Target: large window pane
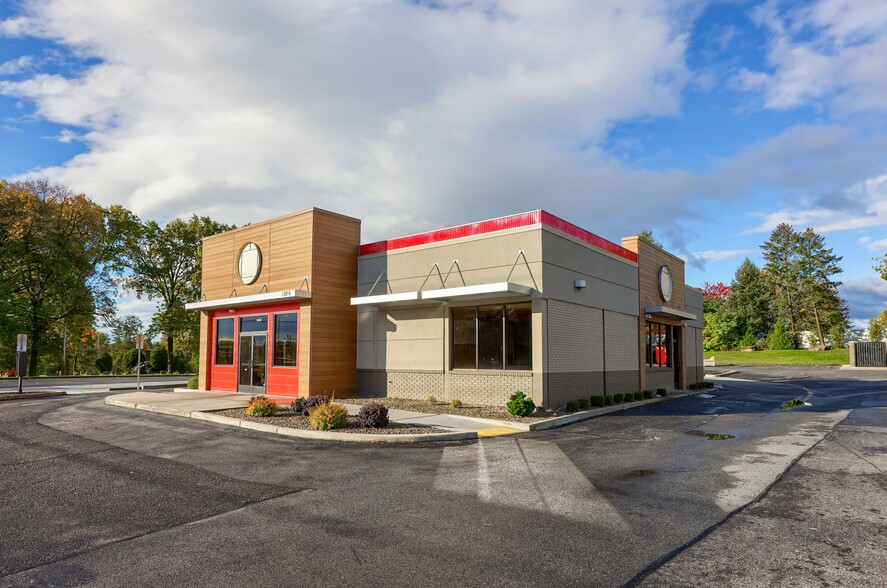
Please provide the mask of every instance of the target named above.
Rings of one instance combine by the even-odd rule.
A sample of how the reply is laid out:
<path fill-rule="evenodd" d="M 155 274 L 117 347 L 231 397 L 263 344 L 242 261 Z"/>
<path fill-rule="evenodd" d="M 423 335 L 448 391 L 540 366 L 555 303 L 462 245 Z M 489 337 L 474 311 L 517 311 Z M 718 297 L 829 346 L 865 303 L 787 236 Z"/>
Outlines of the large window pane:
<path fill-rule="evenodd" d="M 506 355 L 506 369 L 523 370 L 532 370 L 532 309 L 530 303 L 524 304 L 514 304 L 506 306 L 506 323 L 505 327 Z"/>
<path fill-rule="evenodd" d="M 475 308 L 455 308 L 452 312 L 452 363 L 453 369 L 473 369 L 477 368 L 476 321 L 477 312 Z"/>
<path fill-rule="evenodd" d="M 290 313 L 286 314 L 277 314 L 274 318 L 274 348 L 273 365 L 280 367 L 295 367 L 297 363 L 298 319 L 298 313 Z"/>
<path fill-rule="evenodd" d="M 225 318 L 216 321 L 216 365 L 234 365 L 234 318 Z"/>
<path fill-rule="evenodd" d="M 504 369 L 503 354 L 503 306 L 484 306 L 478 308 L 477 314 L 478 348 L 478 369 Z"/>
<path fill-rule="evenodd" d="M 652 366 L 652 360 L 653 362 L 652 353 L 652 328 L 653 324 L 649 321 L 646 321 L 646 338 L 645 342 L 646 358 L 646 363 L 648 366 Z"/>

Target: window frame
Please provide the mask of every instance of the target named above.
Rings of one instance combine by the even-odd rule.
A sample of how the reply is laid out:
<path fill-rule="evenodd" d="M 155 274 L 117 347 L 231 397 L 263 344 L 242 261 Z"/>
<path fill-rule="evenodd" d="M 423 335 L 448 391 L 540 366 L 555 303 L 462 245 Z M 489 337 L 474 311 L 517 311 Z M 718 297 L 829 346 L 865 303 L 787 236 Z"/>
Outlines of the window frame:
<path fill-rule="evenodd" d="M 674 333 L 676 326 L 658 322 L 649 319 L 645 321 L 645 335 L 647 339 L 645 342 L 646 355 L 645 362 L 646 367 L 651 368 L 673 368 L 673 353 L 672 345 Z M 666 362 L 656 361 L 656 355 L 654 351 L 655 347 L 664 347 Z M 653 344 L 653 337 L 657 338 L 656 345 Z M 664 342 L 659 338 L 664 337 Z"/>
<path fill-rule="evenodd" d="M 237 322 L 236 317 L 223 316 L 223 317 L 215 317 L 214 331 L 213 354 L 213 365 L 221 367 L 234 367 L 236 364 L 237 333 Z M 231 363 L 219 363 L 219 322 L 227 320 L 232 321 L 232 335 L 231 340 L 232 344 L 231 355 Z"/>
<path fill-rule="evenodd" d="M 452 307 L 449 316 L 450 323 L 449 334 L 449 367 L 451 371 L 460 370 L 483 372 L 532 372 L 533 348 L 532 336 L 533 332 L 532 319 L 532 301 L 522 301 L 518 302 L 481 304 Z M 523 367 L 515 368 L 509 365 L 508 354 L 509 329 L 508 324 L 508 309 L 515 306 L 529 306 L 530 316 L 529 340 L 530 368 Z M 480 309 L 484 308 L 497 307 L 500 311 L 501 338 L 500 343 L 500 352 L 502 359 L 502 365 L 498 367 L 480 367 Z M 474 311 L 474 367 L 456 367 L 454 354 L 455 338 L 455 321 L 453 317 L 455 311 L 469 309 Z"/>
<path fill-rule="evenodd" d="M 272 342 L 271 349 L 271 367 L 283 369 L 298 369 L 299 365 L 299 336 L 301 319 L 299 310 L 289 310 L 273 312 L 271 322 L 272 322 L 271 335 Z M 290 366 L 286 365 L 277 365 L 276 360 L 277 330 L 277 317 L 280 315 L 292 315 L 296 316 L 295 360 L 295 364 Z"/>

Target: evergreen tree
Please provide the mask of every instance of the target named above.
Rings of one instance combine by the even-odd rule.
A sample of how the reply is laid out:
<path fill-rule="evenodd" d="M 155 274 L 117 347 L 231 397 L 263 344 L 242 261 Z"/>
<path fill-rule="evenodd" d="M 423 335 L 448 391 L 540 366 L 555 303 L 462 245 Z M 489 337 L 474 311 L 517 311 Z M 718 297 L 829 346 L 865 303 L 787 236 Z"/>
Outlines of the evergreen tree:
<path fill-rule="evenodd" d="M 831 278 L 842 272 L 839 263 L 843 258 L 833 254 L 833 249 L 826 248 L 824 238 L 808 227 L 798 238 L 798 257 L 800 295 L 798 301 L 805 316 L 805 320 L 811 327 L 815 328 L 820 345 L 825 343 L 823 324 L 828 330 L 839 327 L 845 330 L 848 324 L 846 304 L 837 291 L 841 283 Z"/>
<path fill-rule="evenodd" d="M 644 229 L 637 235 L 639 239 L 656 246 L 660 248 L 664 248 L 662 242 L 654 237 L 652 230 L 648 229 Z"/>
<path fill-rule="evenodd" d="M 800 293 L 800 273 L 801 269 L 798 257 L 800 237 L 788 223 L 781 223 L 772 232 L 768 241 L 761 246 L 765 263 L 764 269 L 772 296 L 773 302 L 772 306 L 775 319 L 783 319 L 789 323 L 792 340 L 797 341 L 797 328 L 796 323 Z"/>
<path fill-rule="evenodd" d="M 727 305 L 730 311 L 735 317 L 738 329 L 744 339 L 743 344 L 754 345 L 757 339 L 765 336 L 769 330 L 772 323 L 770 316 L 771 295 L 762 272 L 756 265 L 746 258 L 737 270 L 730 288 L 731 293 Z"/>

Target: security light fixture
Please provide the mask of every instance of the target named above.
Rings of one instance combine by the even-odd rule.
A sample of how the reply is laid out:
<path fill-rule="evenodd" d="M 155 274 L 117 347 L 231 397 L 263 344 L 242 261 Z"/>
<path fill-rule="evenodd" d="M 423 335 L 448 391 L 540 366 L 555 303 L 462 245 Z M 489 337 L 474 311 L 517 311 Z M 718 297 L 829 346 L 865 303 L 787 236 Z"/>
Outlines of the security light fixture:
<path fill-rule="evenodd" d="M 586 280 L 582 279 L 574 279 L 573 284 L 574 288 L 585 288 L 587 285 Z"/>

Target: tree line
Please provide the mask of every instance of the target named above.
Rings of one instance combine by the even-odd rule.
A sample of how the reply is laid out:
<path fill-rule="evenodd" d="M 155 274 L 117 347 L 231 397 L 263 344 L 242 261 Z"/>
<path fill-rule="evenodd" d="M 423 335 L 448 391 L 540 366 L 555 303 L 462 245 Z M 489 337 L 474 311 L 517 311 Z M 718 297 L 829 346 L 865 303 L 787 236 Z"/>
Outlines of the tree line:
<path fill-rule="evenodd" d="M 16 334 L 25 332 L 29 337 L 29 361 L 27 375 L 63 372 L 62 353 L 65 349 L 72 372 L 124 371 L 134 367 L 135 335 L 144 329 L 138 317 L 117 315 L 116 300 L 124 291 L 159 304 L 147 329 L 147 338 L 162 341 L 162 353 L 155 350 L 153 362 L 163 371 L 194 371 L 199 343 L 199 315 L 185 310 L 184 303 L 200 299 L 202 238 L 234 227 L 195 215 L 185 219 L 175 219 L 162 226 L 154 220 L 143 220 L 121 205 L 102 207 L 83 194 L 75 194 L 66 187 L 45 180 L 21 182 L 0 181 L 0 328 L 0 373 L 14 370 Z M 112 338 L 100 331 L 110 329 Z"/>
<path fill-rule="evenodd" d="M 826 246 L 824 238 L 809 228 L 797 232 L 791 225 L 783 223 L 777 226 L 761 247 L 765 263 L 762 269 L 746 258 L 738 268 L 731 283 L 704 284 L 704 347 L 706 351 L 735 349 L 745 347 L 777 349 L 795 349 L 800 345 L 801 332 L 809 333 L 808 342 L 815 346 L 843 347 L 849 322 L 846 302 L 839 296 L 838 287 L 842 283 L 834 278 L 842 271 L 840 264 L 842 258 Z"/>

